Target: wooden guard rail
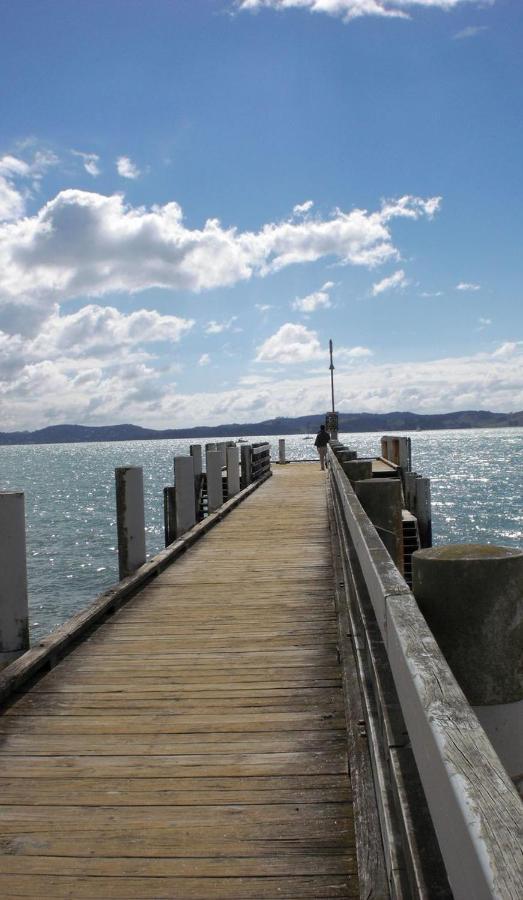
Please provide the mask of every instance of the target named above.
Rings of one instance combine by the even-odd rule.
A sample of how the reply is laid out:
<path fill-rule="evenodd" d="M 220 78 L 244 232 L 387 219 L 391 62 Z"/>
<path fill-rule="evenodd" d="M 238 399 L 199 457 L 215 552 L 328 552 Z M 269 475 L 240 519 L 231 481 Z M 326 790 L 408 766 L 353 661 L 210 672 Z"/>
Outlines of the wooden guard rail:
<path fill-rule="evenodd" d="M 458 900 L 519 900 L 523 895 L 523 876 L 521 864 L 522 811 L 521 800 L 448 666 L 411 593 L 360 504 L 332 448 L 328 448 L 330 489 L 342 572 L 338 592 L 352 640 L 363 704 L 389 888 L 391 896 L 437 898 L 453 896 Z M 363 834 L 356 838 L 363 858 L 368 851 Z M 367 819 L 365 810 L 356 810 L 356 827 Z"/>

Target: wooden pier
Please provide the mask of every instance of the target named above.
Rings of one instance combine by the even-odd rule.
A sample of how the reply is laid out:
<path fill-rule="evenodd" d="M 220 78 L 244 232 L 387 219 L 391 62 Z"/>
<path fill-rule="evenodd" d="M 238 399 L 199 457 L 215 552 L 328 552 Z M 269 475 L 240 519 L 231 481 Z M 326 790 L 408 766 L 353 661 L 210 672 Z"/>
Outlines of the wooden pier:
<path fill-rule="evenodd" d="M 176 485 L 165 490 L 166 549 L 146 563 L 141 469 L 117 469 L 120 583 L 26 652 L 27 596 L 21 552 L 13 553 L 15 533 L 22 547 L 23 494 L 0 494 L 0 571 L 4 578 L 0 626 L 0 705 L 0 897 L 144 900 L 245 900 L 358 897 L 366 900 L 520 900 L 523 895 L 523 808 L 515 786 L 521 771 L 515 754 L 489 725 L 490 706 L 474 708 L 442 652 L 412 590 L 418 566 L 431 558 L 430 481 L 411 471 L 409 439 L 386 437 L 380 458 L 358 458 L 355 450 L 333 441 L 328 449 L 328 471 L 310 463 L 285 464 L 285 447 L 279 446 L 280 465 L 271 468 L 269 443 L 232 449 L 224 443 L 207 446 L 205 473 L 200 447 L 175 461 Z M 510 623 L 497 635 L 509 648 L 520 596 L 502 589 L 496 601 L 509 611 Z M 504 721 L 521 707 L 511 695 L 497 708 Z M 523 552 L 509 551 L 519 569 L 523 575 Z M 517 716 L 506 733 L 517 741 Z M 437 607 L 441 582 L 435 581 Z M 479 590 L 474 582 L 474 611 Z"/>
<path fill-rule="evenodd" d="M 331 552 L 323 471 L 305 464 L 277 467 L 273 478 L 107 621 L 50 672 L 10 706 L 0 721 L 0 897 L 72 898 L 310 898 L 359 897 L 340 665 L 337 644 Z"/>

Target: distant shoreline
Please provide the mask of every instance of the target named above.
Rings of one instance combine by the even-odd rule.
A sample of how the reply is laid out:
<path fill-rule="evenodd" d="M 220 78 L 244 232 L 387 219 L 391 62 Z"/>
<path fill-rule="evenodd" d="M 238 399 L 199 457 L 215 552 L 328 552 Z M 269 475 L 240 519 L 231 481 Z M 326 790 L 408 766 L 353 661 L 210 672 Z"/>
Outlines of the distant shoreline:
<path fill-rule="evenodd" d="M 160 430 L 145 428 L 130 424 L 104 426 L 58 425 L 32 431 L 0 432 L 0 446 L 70 443 L 112 442 L 136 440 L 148 440 L 216 438 L 231 438 L 315 433 L 326 418 L 324 414 L 315 414 L 307 416 L 275 418 L 254 423 L 230 423 L 217 426 L 196 426 L 187 428 Z M 401 431 L 417 432 L 431 430 L 466 430 L 476 428 L 494 428 L 523 427 L 523 411 L 511 413 L 495 413 L 487 411 L 461 411 L 452 413 L 432 414 L 419 414 L 407 412 L 394 412 L 382 414 L 354 413 L 339 413 L 339 431 L 343 433 L 355 433 Z"/>

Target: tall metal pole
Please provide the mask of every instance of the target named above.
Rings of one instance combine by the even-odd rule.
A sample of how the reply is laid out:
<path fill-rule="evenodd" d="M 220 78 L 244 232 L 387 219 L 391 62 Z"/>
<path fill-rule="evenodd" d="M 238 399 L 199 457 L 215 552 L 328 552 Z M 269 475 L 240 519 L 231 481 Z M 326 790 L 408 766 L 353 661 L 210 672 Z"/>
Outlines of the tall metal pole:
<path fill-rule="evenodd" d="M 334 384 L 333 375 L 334 371 L 333 358 L 333 344 L 332 340 L 329 340 L 330 365 L 331 388 L 332 410 L 333 414 L 335 412 L 334 389 Z"/>

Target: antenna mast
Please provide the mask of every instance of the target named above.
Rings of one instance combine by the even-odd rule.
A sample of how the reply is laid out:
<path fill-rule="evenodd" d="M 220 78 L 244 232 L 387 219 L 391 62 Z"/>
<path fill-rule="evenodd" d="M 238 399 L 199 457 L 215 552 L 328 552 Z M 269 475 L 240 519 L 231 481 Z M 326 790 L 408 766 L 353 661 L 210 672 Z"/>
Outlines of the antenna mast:
<path fill-rule="evenodd" d="M 333 414 L 335 412 L 334 389 L 334 375 L 333 354 L 333 344 L 332 339 L 329 342 L 330 364 L 329 369 L 330 367 L 331 389 L 332 411 Z"/>

